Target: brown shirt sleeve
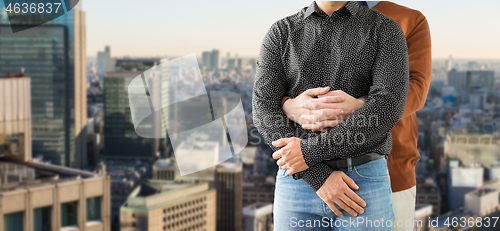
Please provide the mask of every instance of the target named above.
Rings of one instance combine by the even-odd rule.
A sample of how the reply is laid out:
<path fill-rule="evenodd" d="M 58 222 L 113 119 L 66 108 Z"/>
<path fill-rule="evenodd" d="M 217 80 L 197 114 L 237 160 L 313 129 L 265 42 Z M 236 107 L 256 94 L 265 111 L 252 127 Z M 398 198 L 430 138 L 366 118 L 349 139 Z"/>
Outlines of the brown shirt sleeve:
<path fill-rule="evenodd" d="M 416 18 L 416 25 L 412 31 L 407 36 L 407 42 L 409 58 L 410 74 L 409 90 L 405 107 L 402 118 L 409 116 L 424 107 L 431 80 L 432 65 L 431 44 L 431 38 L 429 26 L 427 20 L 424 15 L 418 14 Z"/>

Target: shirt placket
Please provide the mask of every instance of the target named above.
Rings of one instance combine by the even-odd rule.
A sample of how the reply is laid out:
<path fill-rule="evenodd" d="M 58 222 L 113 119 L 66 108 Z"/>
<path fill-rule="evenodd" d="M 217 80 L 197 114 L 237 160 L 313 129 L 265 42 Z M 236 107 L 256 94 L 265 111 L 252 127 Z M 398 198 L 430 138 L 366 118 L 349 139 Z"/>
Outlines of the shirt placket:
<path fill-rule="evenodd" d="M 335 61 L 333 58 L 337 55 L 337 51 L 335 49 L 335 32 L 334 28 L 336 20 L 339 20 L 335 14 L 330 17 L 326 18 L 323 25 L 323 35 L 322 40 L 323 38 L 322 60 L 323 60 L 322 64 L 322 68 L 327 75 L 331 75 L 335 71 L 333 67 L 334 67 Z M 328 86 L 333 87 L 333 82 L 328 80 L 332 78 L 330 77 L 324 79 L 323 86 Z"/>

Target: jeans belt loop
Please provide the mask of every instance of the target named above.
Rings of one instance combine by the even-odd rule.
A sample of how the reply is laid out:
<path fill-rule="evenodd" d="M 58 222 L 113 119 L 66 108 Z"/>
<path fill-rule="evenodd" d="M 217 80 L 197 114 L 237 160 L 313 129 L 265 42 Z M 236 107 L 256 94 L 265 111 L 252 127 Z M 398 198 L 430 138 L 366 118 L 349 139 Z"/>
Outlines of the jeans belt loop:
<path fill-rule="evenodd" d="M 351 172 L 352 170 L 352 159 L 350 158 L 347 159 L 347 164 L 348 172 Z"/>

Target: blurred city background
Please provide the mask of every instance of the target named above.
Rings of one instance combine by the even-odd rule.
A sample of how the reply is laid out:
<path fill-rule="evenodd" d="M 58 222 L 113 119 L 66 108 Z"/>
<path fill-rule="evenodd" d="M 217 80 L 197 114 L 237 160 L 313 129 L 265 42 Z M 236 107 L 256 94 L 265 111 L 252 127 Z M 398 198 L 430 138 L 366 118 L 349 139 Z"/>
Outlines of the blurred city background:
<path fill-rule="evenodd" d="M 97 230 L 207 230 L 234 231 L 272 230 L 272 208 L 277 167 L 270 150 L 252 123 L 251 97 L 259 47 L 265 33 L 274 21 L 296 12 L 311 3 L 303 1 L 239 3 L 226 1 L 209 2 L 133 1 L 98 1 L 84 0 L 64 15 L 46 24 L 17 33 L 12 33 L 4 5 L 0 0 L 0 225 L 0 231 Z M 433 39 L 433 58 L 432 81 L 425 107 L 417 112 L 419 136 L 418 145 L 421 157 L 417 164 L 417 201 L 415 219 L 425 225 L 414 230 L 452 230 L 443 223 L 447 218 L 499 217 L 500 163 L 500 31 L 496 30 L 500 17 L 494 12 L 500 5 L 497 1 L 478 1 L 472 9 L 468 1 L 426 2 L 401 1 L 396 3 L 420 10 L 428 18 Z M 214 167 L 184 176 L 180 175 L 169 140 L 142 138 L 135 133 L 129 105 L 127 87 L 133 78 L 160 63 L 192 53 L 196 55 L 207 91 L 231 91 L 240 95 L 245 113 L 249 142 L 241 153 Z M 203 155 L 223 155 L 218 143 L 208 141 L 183 146 L 175 151 Z M 459 230 L 500 230 L 492 227 L 463 227 Z M 437 227 L 428 227 L 428 222 L 438 218 L 440 222 Z M 172 110 L 167 114 L 175 119 L 176 112 Z M 223 100 L 215 105 L 225 107 Z"/>

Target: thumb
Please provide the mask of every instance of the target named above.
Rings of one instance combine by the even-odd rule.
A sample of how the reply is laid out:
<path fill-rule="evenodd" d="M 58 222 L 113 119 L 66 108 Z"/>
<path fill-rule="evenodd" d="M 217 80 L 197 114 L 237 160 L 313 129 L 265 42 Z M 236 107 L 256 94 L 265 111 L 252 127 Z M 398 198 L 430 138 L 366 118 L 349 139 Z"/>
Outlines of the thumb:
<path fill-rule="evenodd" d="M 273 142 L 272 143 L 273 146 L 277 147 L 281 147 L 287 145 L 290 141 L 290 139 L 288 138 L 283 138 L 278 140 L 277 140 Z"/>

